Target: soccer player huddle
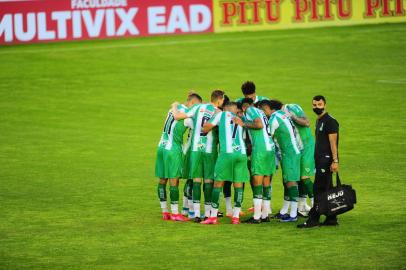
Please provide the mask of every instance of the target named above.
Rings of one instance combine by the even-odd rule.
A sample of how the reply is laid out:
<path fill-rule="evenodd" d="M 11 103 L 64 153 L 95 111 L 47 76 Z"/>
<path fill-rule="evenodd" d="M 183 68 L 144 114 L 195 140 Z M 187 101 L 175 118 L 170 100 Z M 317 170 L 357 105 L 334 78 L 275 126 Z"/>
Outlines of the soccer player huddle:
<path fill-rule="evenodd" d="M 220 90 L 214 90 L 208 103 L 203 102 L 201 96 L 190 91 L 184 104 L 173 103 L 167 115 L 158 147 L 155 174 L 159 178 L 158 195 L 164 220 L 185 221 L 191 220 L 203 224 L 218 224 L 218 217 L 224 216 L 219 210 L 220 197 L 224 195 L 226 207 L 226 216 L 231 218 L 231 224 L 240 224 L 240 217 L 245 215 L 241 209 L 244 196 L 245 183 L 250 182 L 253 194 L 253 206 L 248 210 L 254 214 L 241 222 L 255 224 L 270 222 L 272 190 L 272 179 L 278 167 L 282 170 L 282 177 L 284 189 L 284 205 L 277 214 L 271 217 L 284 222 L 296 222 L 298 214 L 306 217 L 311 207 L 306 204 L 308 196 L 313 207 L 313 183 L 310 179 L 314 174 L 315 169 L 314 158 L 314 142 L 309 125 L 309 121 L 298 104 L 283 104 L 279 101 L 256 95 L 255 84 L 249 80 L 240 87 L 244 96 L 233 102 Z M 183 208 L 179 214 L 179 182 L 181 178 L 186 180 L 183 189 Z M 169 179 L 170 212 L 168 212 L 166 186 Z M 204 201 L 204 213 L 200 213 L 203 187 Z M 234 204 L 232 204 L 232 186 L 234 190 Z M 187 139 L 184 143 L 184 135 L 188 131 Z"/>

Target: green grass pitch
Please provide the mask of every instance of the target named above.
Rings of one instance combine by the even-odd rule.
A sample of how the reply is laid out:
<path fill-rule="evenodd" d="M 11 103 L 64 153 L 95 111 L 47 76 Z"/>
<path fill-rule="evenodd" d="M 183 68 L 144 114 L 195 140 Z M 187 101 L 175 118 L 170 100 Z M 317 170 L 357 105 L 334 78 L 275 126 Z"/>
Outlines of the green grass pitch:
<path fill-rule="evenodd" d="M 0 269 L 306 269 L 405 269 L 406 255 L 405 112 L 406 90 L 406 24 L 388 25 L 317 29 L 94 41 L 7 47 L 0 49 Z M 304 231 L 295 229 L 296 224 L 269 224 L 232 226 L 224 217 L 219 226 L 206 226 L 190 223 L 162 222 L 156 194 L 156 180 L 154 176 L 155 153 L 166 112 L 173 101 L 183 101 L 187 90 L 195 89 L 207 100 L 212 89 L 223 89 L 233 98 L 241 97 L 240 84 L 247 79 L 255 81 L 259 94 L 302 105 L 314 125 L 315 117 L 311 109 L 311 98 L 318 93 L 325 94 L 330 113 L 340 122 L 340 169 L 343 182 L 352 184 L 357 191 L 359 201 L 354 210 L 340 217 L 340 226 L 336 228 L 318 228 Z M 274 179 L 273 210 L 277 211 L 283 202 L 280 171 Z M 251 192 L 246 190 L 244 209 L 251 205 Z"/>

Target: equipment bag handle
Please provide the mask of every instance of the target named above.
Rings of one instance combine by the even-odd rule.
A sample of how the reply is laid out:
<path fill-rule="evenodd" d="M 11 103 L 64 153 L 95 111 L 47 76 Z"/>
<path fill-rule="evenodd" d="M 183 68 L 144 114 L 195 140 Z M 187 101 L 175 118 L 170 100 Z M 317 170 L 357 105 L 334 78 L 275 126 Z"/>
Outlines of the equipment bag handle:
<path fill-rule="evenodd" d="M 339 173 L 337 171 L 336 176 L 336 185 L 337 187 L 341 186 L 341 182 L 339 177 Z"/>

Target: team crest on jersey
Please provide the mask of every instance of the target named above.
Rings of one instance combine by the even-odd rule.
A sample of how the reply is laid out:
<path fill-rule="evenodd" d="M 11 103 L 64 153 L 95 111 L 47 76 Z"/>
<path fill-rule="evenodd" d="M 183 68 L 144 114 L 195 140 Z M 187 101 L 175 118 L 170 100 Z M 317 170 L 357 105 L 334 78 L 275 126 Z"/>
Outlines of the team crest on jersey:
<path fill-rule="evenodd" d="M 310 172 L 310 168 L 305 168 L 305 171 L 309 173 Z"/>
<path fill-rule="evenodd" d="M 200 149 L 203 150 L 205 148 L 205 144 L 204 143 L 200 143 L 196 146 Z"/>

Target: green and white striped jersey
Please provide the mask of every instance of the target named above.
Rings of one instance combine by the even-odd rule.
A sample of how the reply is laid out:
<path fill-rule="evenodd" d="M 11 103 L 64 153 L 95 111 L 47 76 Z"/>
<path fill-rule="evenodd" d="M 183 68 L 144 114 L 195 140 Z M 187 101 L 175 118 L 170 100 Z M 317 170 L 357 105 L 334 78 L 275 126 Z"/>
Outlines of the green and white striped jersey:
<path fill-rule="evenodd" d="M 197 104 L 191 108 L 185 113 L 188 117 L 192 118 L 193 122 L 193 126 L 192 139 L 191 143 L 192 151 L 202 151 L 208 153 L 213 153 L 217 152 L 218 136 L 216 132 L 212 131 L 208 133 L 204 133 L 202 130 L 203 125 L 212 118 L 215 113 L 217 108 L 211 104 Z"/>
<path fill-rule="evenodd" d="M 183 139 L 183 135 L 187 128 L 185 125 L 184 120 L 175 120 L 175 119 L 171 110 L 169 110 L 165 122 L 163 130 L 160 141 L 158 146 L 166 149 L 167 150 L 182 150 Z M 179 112 L 186 113 L 187 107 L 179 103 L 178 108 Z"/>
<path fill-rule="evenodd" d="M 288 116 L 284 111 L 278 110 L 271 115 L 270 122 L 270 130 L 271 134 L 275 140 L 282 153 L 294 153 L 299 154 L 300 150 L 296 139 L 295 128 L 293 124 Z"/>
<path fill-rule="evenodd" d="M 254 103 L 256 103 L 263 100 L 269 100 L 269 98 L 263 96 L 259 96 L 257 94 L 254 100 Z M 237 99 L 236 98 L 236 102 L 240 102 L 246 97 L 242 97 Z"/>
<path fill-rule="evenodd" d="M 272 137 L 270 133 L 269 125 L 269 121 L 267 117 L 262 110 L 261 110 L 252 106 L 248 107 L 244 115 L 244 121 L 249 122 L 254 122 L 255 119 L 259 118 L 263 125 L 263 129 L 248 129 L 249 138 L 252 144 L 252 148 L 253 152 L 258 151 L 275 151 L 275 146 Z"/>
<path fill-rule="evenodd" d="M 209 120 L 209 124 L 210 123 L 215 126 L 218 126 L 219 130 L 220 153 L 235 153 L 246 154 L 246 148 L 245 143 L 243 137 L 243 128 L 232 121 L 235 116 L 233 113 L 226 111 L 216 113 L 214 117 Z"/>
<path fill-rule="evenodd" d="M 314 143 L 314 139 L 310 128 L 305 126 L 302 126 L 292 121 L 298 131 L 300 138 L 300 140 L 303 145 L 303 146 Z M 306 116 L 303 110 L 299 105 L 295 104 L 285 104 L 283 108 L 283 110 L 289 112 L 289 113 L 294 115 L 299 118 L 304 117 Z"/>

